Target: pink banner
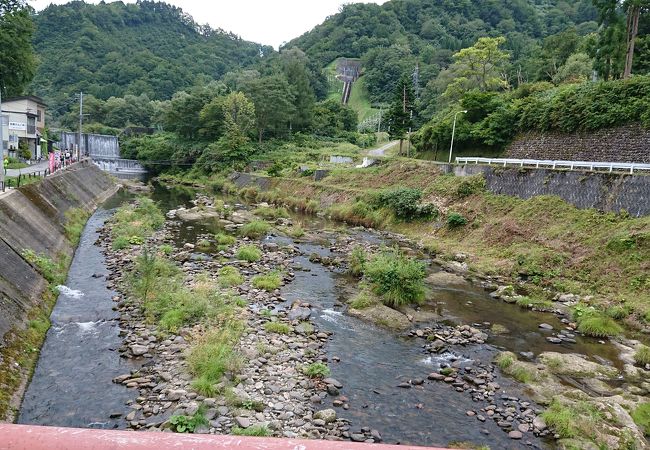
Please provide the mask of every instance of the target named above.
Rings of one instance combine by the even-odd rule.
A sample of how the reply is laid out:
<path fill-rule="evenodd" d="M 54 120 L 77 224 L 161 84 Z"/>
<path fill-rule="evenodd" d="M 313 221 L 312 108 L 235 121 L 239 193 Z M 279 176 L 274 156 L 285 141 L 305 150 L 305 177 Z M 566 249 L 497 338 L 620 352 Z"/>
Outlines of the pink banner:
<path fill-rule="evenodd" d="M 55 168 L 55 155 L 52 151 L 50 154 L 49 152 L 49 167 L 50 173 L 53 173 Z"/>

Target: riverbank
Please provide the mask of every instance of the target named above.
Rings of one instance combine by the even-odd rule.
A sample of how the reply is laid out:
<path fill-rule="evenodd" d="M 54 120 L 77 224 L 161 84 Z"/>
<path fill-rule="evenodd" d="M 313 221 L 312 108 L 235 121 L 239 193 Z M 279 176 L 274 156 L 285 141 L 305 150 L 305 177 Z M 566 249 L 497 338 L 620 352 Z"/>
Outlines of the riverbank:
<path fill-rule="evenodd" d="M 80 163 L 62 173 L 51 176 L 39 182 L 0 195 L 0 253 L 0 338 L 0 420 L 14 421 L 24 390 L 39 356 L 39 351 L 49 327 L 49 315 L 56 301 L 56 286 L 63 283 L 76 245 L 86 220 L 94 209 L 118 189 L 113 180 L 89 163 Z"/>

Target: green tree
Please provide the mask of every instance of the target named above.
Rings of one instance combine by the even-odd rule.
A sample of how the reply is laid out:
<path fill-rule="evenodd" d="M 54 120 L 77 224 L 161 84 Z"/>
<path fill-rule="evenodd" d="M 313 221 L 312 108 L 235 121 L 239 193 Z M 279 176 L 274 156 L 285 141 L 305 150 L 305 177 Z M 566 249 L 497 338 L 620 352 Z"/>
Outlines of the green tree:
<path fill-rule="evenodd" d="M 243 86 L 243 90 L 253 102 L 255 111 L 256 125 L 258 137 L 258 142 L 261 143 L 264 136 L 270 131 L 276 135 L 285 133 L 288 128 L 288 124 L 294 113 L 294 104 L 295 96 L 289 84 L 283 75 L 275 75 L 248 80 Z"/>
<path fill-rule="evenodd" d="M 308 61 L 305 55 L 301 50 L 296 48 L 282 51 L 281 57 L 284 73 L 293 93 L 295 107 L 290 121 L 290 126 L 293 130 L 300 131 L 304 131 L 310 128 L 313 120 L 313 112 L 315 101 L 315 95 L 310 83 L 310 74 L 307 65 Z"/>
<path fill-rule="evenodd" d="M 225 127 L 228 133 L 236 132 L 244 136 L 249 136 L 254 129 L 255 125 L 255 109 L 254 105 L 244 93 L 240 92 L 233 92 L 224 98 L 222 105 Z"/>
<path fill-rule="evenodd" d="M 393 100 L 388 111 L 386 119 L 389 125 L 389 132 L 391 139 L 399 139 L 400 143 L 400 154 L 402 154 L 403 148 L 403 142 L 413 125 L 413 119 L 415 104 L 415 96 L 411 80 L 407 75 L 403 75 L 400 79 L 395 89 Z"/>
<path fill-rule="evenodd" d="M 27 85 L 31 82 L 36 70 L 37 64 L 32 45 L 32 40 L 35 29 L 30 14 L 32 10 L 23 0 L 0 0 L 0 87 L 2 94 L 8 96 L 21 94 Z"/>
<path fill-rule="evenodd" d="M 509 59 L 509 54 L 498 47 L 507 42 L 503 36 L 495 38 L 480 38 L 474 46 L 462 49 L 454 55 L 454 62 L 449 70 L 455 75 L 453 81 L 448 85 L 444 95 L 450 98 L 455 98 L 460 94 L 471 89 L 477 88 L 482 91 L 496 90 L 505 88 L 508 84 L 504 76 L 506 65 Z"/>
<path fill-rule="evenodd" d="M 590 57 L 584 53 L 577 53 L 570 56 L 564 65 L 560 67 L 554 76 L 552 81 L 556 84 L 569 83 L 580 83 L 589 80 L 593 69 L 593 63 Z"/>
<path fill-rule="evenodd" d="M 639 21 L 642 12 L 647 13 L 650 9 L 650 0 L 626 0 L 623 5 L 627 15 L 626 26 L 626 48 L 625 65 L 623 78 L 628 78 L 631 76 L 635 49 L 635 45 L 639 29 Z"/>

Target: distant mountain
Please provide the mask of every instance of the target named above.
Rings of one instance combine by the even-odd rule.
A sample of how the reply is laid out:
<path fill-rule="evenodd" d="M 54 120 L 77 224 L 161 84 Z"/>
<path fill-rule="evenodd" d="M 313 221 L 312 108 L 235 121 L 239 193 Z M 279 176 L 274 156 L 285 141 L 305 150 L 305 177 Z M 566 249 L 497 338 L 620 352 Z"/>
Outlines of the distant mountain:
<path fill-rule="evenodd" d="M 233 34 L 199 25 L 180 9 L 164 3 L 149 1 L 139 1 L 135 4 L 114 3 L 87 4 L 82 1 L 74 1 L 65 5 L 51 5 L 34 17 L 37 29 L 34 43 L 40 62 L 32 87 L 33 92 L 58 105 L 65 103 L 73 93 L 83 91 L 101 99 L 128 94 L 146 94 L 151 99 L 168 99 L 175 92 L 190 86 L 202 79 L 211 80 L 219 78 L 228 71 L 257 64 L 264 55 L 274 52 L 272 47 L 245 41 Z"/>
<path fill-rule="evenodd" d="M 373 102 L 384 102 L 391 94 L 391 86 L 395 84 L 401 73 L 413 73 L 417 64 L 422 87 L 436 77 L 439 71 L 451 63 L 451 55 L 458 50 L 472 45 L 481 37 L 505 36 L 507 40 L 505 46 L 512 56 L 513 66 L 521 66 L 521 75 L 530 81 L 540 80 L 540 68 L 530 63 L 538 52 L 545 37 L 570 30 L 581 36 L 596 31 L 598 14 L 590 0 L 392 0 L 383 4 L 349 4 L 310 31 L 288 43 L 285 48 L 297 47 L 305 51 L 308 56 L 324 67 L 338 57 L 363 58 L 366 71 L 366 84 Z"/>

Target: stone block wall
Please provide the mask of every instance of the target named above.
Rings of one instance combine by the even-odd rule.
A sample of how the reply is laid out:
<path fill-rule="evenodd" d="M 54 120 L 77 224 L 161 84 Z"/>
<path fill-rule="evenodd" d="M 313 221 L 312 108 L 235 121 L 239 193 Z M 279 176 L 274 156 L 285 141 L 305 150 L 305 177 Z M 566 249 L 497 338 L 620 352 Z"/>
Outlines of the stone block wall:
<path fill-rule="evenodd" d="M 586 161 L 650 163 L 650 129 L 644 128 L 640 125 L 629 125 L 621 127 L 606 129 L 585 133 L 545 133 L 531 132 L 520 135 L 507 149 L 504 158 Z"/>
<path fill-rule="evenodd" d="M 467 176 L 482 173 L 486 180 L 486 187 L 492 193 L 519 197 L 525 199 L 541 195 L 551 195 L 556 196 L 581 209 L 593 208 L 606 212 L 618 212 L 624 210 L 634 217 L 650 216 L 650 175 L 637 175 L 574 171 L 562 171 L 547 169 L 504 168 L 478 165 L 454 166 L 454 173 L 458 176 Z M 448 171 L 451 169 L 448 165 L 443 171 Z"/>

